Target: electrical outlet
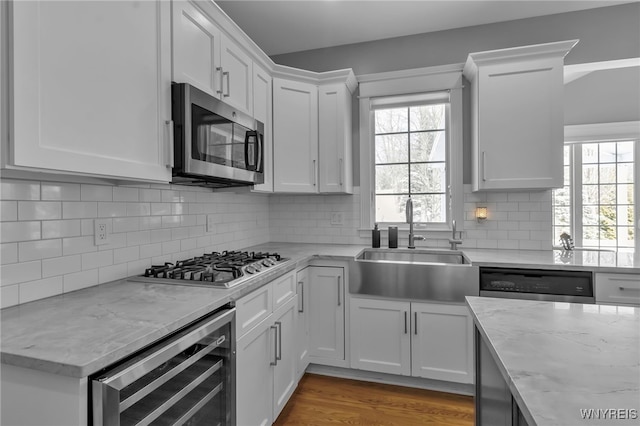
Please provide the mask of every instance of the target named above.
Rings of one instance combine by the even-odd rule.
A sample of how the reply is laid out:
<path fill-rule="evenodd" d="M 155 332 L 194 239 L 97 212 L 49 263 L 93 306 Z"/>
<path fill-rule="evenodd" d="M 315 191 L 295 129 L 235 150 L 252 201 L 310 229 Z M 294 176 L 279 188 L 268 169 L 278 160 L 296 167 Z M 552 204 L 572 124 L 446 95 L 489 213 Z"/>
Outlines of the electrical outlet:
<path fill-rule="evenodd" d="M 341 212 L 332 212 L 331 215 L 330 220 L 330 224 L 333 225 L 344 225 L 343 213 Z"/>
<path fill-rule="evenodd" d="M 94 219 L 94 242 L 96 246 L 107 244 L 110 242 L 110 235 L 108 227 L 108 219 Z"/>
<path fill-rule="evenodd" d="M 208 216 L 207 214 L 206 225 L 206 232 L 210 233 L 215 231 L 215 223 L 214 216 L 213 214 L 209 214 Z"/>

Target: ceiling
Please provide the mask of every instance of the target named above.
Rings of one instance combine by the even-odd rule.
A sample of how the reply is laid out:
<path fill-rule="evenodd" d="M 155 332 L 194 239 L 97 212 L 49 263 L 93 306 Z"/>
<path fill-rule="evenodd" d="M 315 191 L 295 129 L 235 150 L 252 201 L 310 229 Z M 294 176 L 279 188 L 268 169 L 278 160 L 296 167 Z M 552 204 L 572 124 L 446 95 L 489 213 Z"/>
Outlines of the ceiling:
<path fill-rule="evenodd" d="M 416 0 L 410 1 L 396 0 L 392 1 L 348 0 L 294 0 L 282 1 L 260 0 L 215 1 L 268 56 L 326 47 L 464 27 L 608 6 L 625 3 L 630 1 L 602 1 L 588 0 L 552 1 L 507 0 L 496 1 L 474 0 Z"/>

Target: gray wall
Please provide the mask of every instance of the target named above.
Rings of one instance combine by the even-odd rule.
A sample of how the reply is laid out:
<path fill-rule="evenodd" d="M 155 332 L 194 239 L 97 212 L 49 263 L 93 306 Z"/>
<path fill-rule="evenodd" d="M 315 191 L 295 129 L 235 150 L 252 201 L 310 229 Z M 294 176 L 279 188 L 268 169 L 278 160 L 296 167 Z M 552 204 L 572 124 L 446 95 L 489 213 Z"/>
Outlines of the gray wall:
<path fill-rule="evenodd" d="M 449 30 L 272 56 L 273 60 L 279 64 L 320 72 L 351 67 L 356 75 L 451 64 L 464 63 L 469 53 L 510 47 L 575 39 L 581 40 L 565 59 L 565 64 L 574 64 L 640 57 L 640 2 L 587 10 Z M 640 120 L 640 108 L 638 104 L 638 81 L 630 74 L 639 71 L 637 67 L 624 70 L 593 73 L 567 85 L 565 116 L 567 124 L 580 124 L 600 122 Z M 470 134 L 468 93 L 465 93 L 464 160 L 464 183 L 470 183 Z M 359 185 L 359 119 L 357 99 L 354 95 L 353 123 L 354 157 L 354 184 Z"/>

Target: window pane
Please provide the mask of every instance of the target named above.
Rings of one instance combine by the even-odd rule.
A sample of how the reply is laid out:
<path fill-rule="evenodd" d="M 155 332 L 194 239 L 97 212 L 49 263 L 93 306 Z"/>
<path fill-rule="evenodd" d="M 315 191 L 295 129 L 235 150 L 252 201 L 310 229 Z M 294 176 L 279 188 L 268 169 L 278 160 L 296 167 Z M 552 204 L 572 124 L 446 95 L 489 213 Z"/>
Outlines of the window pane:
<path fill-rule="evenodd" d="M 591 205 L 598 204 L 598 185 L 583 185 L 582 193 L 583 195 L 583 204 L 587 205 Z"/>
<path fill-rule="evenodd" d="M 558 189 L 554 191 L 553 196 L 553 201 L 554 205 L 567 206 L 571 205 L 570 204 L 570 191 L 569 187 L 564 187 Z"/>
<path fill-rule="evenodd" d="M 583 164 L 592 163 L 598 163 L 598 144 L 582 144 L 582 160 Z"/>
<path fill-rule="evenodd" d="M 633 169 L 634 163 L 624 163 L 622 164 L 618 164 L 618 169 L 617 173 L 618 175 L 617 177 L 618 183 L 632 183 L 634 178 L 633 173 Z"/>
<path fill-rule="evenodd" d="M 617 165 L 613 164 L 600 165 L 600 183 L 616 183 L 616 166 Z"/>
<path fill-rule="evenodd" d="M 634 161 L 634 149 L 633 142 L 630 141 L 626 142 L 617 142 L 617 162 L 630 162 Z"/>
<path fill-rule="evenodd" d="M 597 184 L 599 179 L 598 174 L 598 165 L 584 165 L 582 168 L 583 173 L 582 174 L 582 178 L 583 184 Z"/>
<path fill-rule="evenodd" d="M 617 215 L 618 225 L 628 226 L 632 226 L 634 221 L 633 213 L 634 211 L 634 206 L 626 205 L 618 205 L 617 210 Z"/>
<path fill-rule="evenodd" d="M 634 233 L 634 227 L 618 227 L 618 245 L 624 247 L 633 247 L 635 242 Z"/>
<path fill-rule="evenodd" d="M 617 210 L 615 206 L 600 206 L 599 212 L 600 214 L 600 223 L 602 230 L 609 229 L 615 227 L 617 215 Z"/>
<path fill-rule="evenodd" d="M 405 211 L 405 204 L 408 197 L 404 195 L 376 195 L 375 199 L 376 207 L 375 222 L 406 222 Z"/>
<path fill-rule="evenodd" d="M 600 204 L 616 204 L 616 185 L 601 185 L 600 188 L 600 201 L 599 199 Z"/>
<path fill-rule="evenodd" d="M 402 134 L 398 135 L 391 135 L 375 136 L 375 147 L 376 163 L 391 163 L 408 162 L 408 143 L 406 134 Z"/>
<path fill-rule="evenodd" d="M 583 226 L 583 242 L 585 246 L 589 246 L 593 247 L 598 245 L 599 235 L 599 231 L 598 227 L 594 226 Z"/>
<path fill-rule="evenodd" d="M 444 194 L 440 195 L 420 195 L 412 196 L 414 207 L 414 222 L 446 222 L 446 198 Z"/>
<path fill-rule="evenodd" d="M 583 212 L 582 219 L 583 225 L 597 225 L 599 217 L 598 211 L 598 207 L 594 206 L 583 206 Z"/>
<path fill-rule="evenodd" d="M 406 132 L 408 129 L 408 108 L 395 108 L 391 109 L 379 110 L 375 111 L 375 133 L 378 134 L 383 133 Z"/>
<path fill-rule="evenodd" d="M 611 163 L 616 161 L 616 142 L 610 142 L 608 143 L 600 143 L 599 150 L 599 163 Z"/>
<path fill-rule="evenodd" d="M 408 193 L 408 165 L 379 165 L 375 167 L 376 194 L 393 193 Z"/>
<path fill-rule="evenodd" d="M 617 185 L 618 191 L 617 197 L 618 204 L 634 204 L 634 184 L 623 184 L 621 185 Z"/>
<path fill-rule="evenodd" d="M 554 207 L 554 225 L 561 225 L 569 227 L 571 222 L 570 211 L 570 207 Z"/>
<path fill-rule="evenodd" d="M 571 147 L 570 145 L 566 145 L 564 146 L 563 155 L 563 163 L 566 167 L 567 166 L 571 164 Z"/>
<path fill-rule="evenodd" d="M 439 105 L 433 105 L 410 107 L 410 131 L 445 129 L 445 107 L 444 103 Z"/>
<path fill-rule="evenodd" d="M 438 192 L 445 192 L 446 186 L 445 163 L 430 163 L 428 164 L 411 164 L 411 193 Z"/>
<path fill-rule="evenodd" d="M 412 162 L 433 161 L 445 161 L 446 145 L 446 136 L 444 131 L 437 132 L 412 133 L 410 138 L 411 160 Z"/>
<path fill-rule="evenodd" d="M 564 166 L 564 180 L 563 185 L 568 186 L 571 184 L 571 175 L 570 170 L 571 172 L 570 166 Z"/>

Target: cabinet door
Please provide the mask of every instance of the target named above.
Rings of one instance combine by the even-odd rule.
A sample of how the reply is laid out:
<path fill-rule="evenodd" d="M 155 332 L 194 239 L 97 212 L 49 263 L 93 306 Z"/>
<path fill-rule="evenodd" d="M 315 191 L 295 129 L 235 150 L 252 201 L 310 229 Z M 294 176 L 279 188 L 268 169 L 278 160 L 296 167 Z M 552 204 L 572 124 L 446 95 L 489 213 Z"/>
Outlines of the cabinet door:
<path fill-rule="evenodd" d="M 297 273 L 297 296 L 298 300 L 297 305 L 296 335 L 298 359 L 297 362 L 297 377 L 301 378 L 309 364 L 309 323 L 308 319 L 309 297 L 309 268 L 305 268 Z"/>
<path fill-rule="evenodd" d="M 318 152 L 318 90 L 316 85 L 274 78 L 273 82 L 274 122 L 274 192 L 288 192 L 311 193 L 318 192 L 317 182 Z"/>
<path fill-rule="evenodd" d="M 297 364 L 297 358 L 296 333 L 297 300 L 293 298 L 273 314 L 273 322 L 276 327 L 278 332 L 277 349 L 277 362 L 274 368 L 273 379 L 273 419 L 275 420 L 286 404 L 296 387 L 297 383 L 297 376 L 296 372 Z"/>
<path fill-rule="evenodd" d="M 411 358 L 410 311 L 410 303 L 404 302 L 370 299 L 350 298 L 350 320 L 351 368 L 394 374 L 411 375 Z"/>
<path fill-rule="evenodd" d="M 13 136 L 10 162 L 18 166 L 76 173 L 167 182 L 171 179 L 169 138 L 171 130 L 170 93 L 171 64 L 170 17 L 170 3 L 130 1 L 104 2 L 20 2 L 13 2 Z"/>
<path fill-rule="evenodd" d="M 344 269 L 339 267 L 314 267 L 309 267 L 309 319 L 310 353 L 311 357 L 334 360 L 345 360 L 344 339 Z"/>
<path fill-rule="evenodd" d="M 226 103 L 250 115 L 253 115 L 253 102 L 252 98 L 253 76 L 253 63 L 251 58 L 238 46 L 232 41 L 224 35 L 222 35 L 221 42 L 221 64 L 223 76 L 221 80 L 222 84 L 222 100 Z"/>
<path fill-rule="evenodd" d="M 595 295 L 596 303 L 601 304 L 625 305 L 632 306 L 636 306 L 640 307 L 640 274 L 623 274 L 597 273 L 595 276 Z"/>
<path fill-rule="evenodd" d="M 262 122 L 264 125 L 263 167 L 264 183 L 254 186 L 254 191 L 267 192 L 273 192 L 273 155 L 272 122 L 272 79 L 268 72 L 255 63 L 253 65 L 253 114 L 255 119 Z"/>
<path fill-rule="evenodd" d="M 220 99 L 220 71 L 216 69 L 220 66 L 220 57 L 221 33 L 212 21 L 190 1 L 172 1 L 173 75 L 172 80 L 179 83 L 188 83 L 215 97 Z"/>
<path fill-rule="evenodd" d="M 336 84 L 325 86 L 320 86 L 319 93 L 319 191 L 323 193 L 353 193 L 352 174 L 352 169 L 351 106 L 351 94 L 344 84 Z"/>
<path fill-rule="evenodd" d="M 477 110 L 478 128 L 477 169 L 478 189 L 520 189 L 561 187 L 563 183 L 562 153 L 564 136 L 563 107 L 563 58 L 552 58 L 540 60 L 519 61 L 514 63 L 483 65 L 478 70 L 478 106 Z"/>
<path fill-rule="evenodd" d="M 238 425 L 271 425 L 273 421 L 272 413 L 273 389 L 273 365 L 276 361 L 277 337 L 277 329 L 270 316 L 236 342 L 236 416 Z"/>
<path fill-rule="evenodd" d="M 412 316 L 412 376 L 462 383 L 473 383 L 473 326 L 467 307 L 463 305 L 453 305 L 418 303 L 411 303 Z"/>

